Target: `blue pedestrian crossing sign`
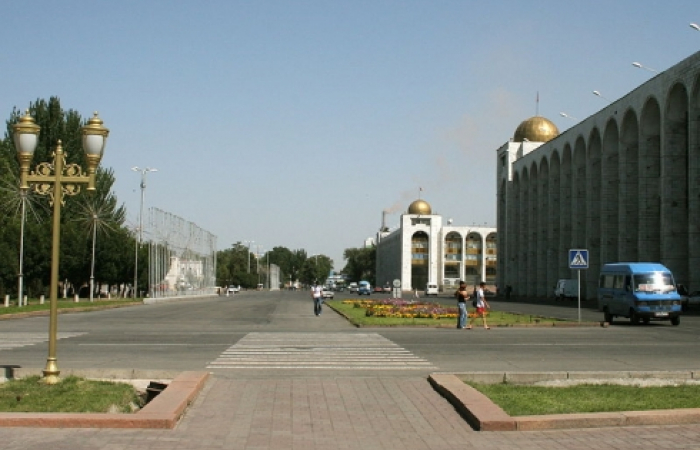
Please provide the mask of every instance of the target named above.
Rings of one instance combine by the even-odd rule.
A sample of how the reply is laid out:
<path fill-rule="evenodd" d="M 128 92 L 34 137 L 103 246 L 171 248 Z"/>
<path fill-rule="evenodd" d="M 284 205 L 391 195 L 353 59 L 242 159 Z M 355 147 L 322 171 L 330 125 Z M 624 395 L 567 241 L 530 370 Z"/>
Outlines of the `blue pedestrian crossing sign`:
<path fill-rule="evenodd" d="M 588 269 L 589 263 L 589 255 L 587 249 L 570 249 L 568 258 L 569 262 L 569 269 Z"/>

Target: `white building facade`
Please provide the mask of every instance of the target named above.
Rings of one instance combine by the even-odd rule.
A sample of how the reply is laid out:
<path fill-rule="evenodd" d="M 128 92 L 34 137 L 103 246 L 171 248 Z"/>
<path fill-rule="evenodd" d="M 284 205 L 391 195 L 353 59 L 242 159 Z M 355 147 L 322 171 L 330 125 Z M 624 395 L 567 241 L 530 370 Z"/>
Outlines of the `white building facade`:
<path fill-rule="evenodd" d="M 589 250 L 589 269 L 581 271 L 583 298 L 595 299 L 598 275 L 603 264 L 611 262 L 661 262 L 673 271 L 676 282 L 700 290 L 700 133 L 700 52 L 673 66 L 561 134 L 549 121 L 539 116 L 524 121 L 512 140 L 497 150 L 498 216 L 499 243 L 498 284 L 511 286 L 515 295 L 552 296 L 556 279 L 577 277 L 569 268 L 568 249 L 585 249 Z"/>
<path fill-rule="evenodd" d="M 376 282 L 378 286 L 391 285 L 397 278 L 401 283 L 401 290 L 424 290 L 427 283 L 434 283 L 444 290 L 456 287 L 461 279 L 472 285 L 482 281 L 491 284 L 495 283 L 497 266 L 496 229 L 491 227 L 469 226 L 465 227 L 445 225 L 441 215 L 433 214 L 429 203 L 419 199 L 410 205 L 406 214 L 402 214 L 398 228 L 390 231 L 383 226 L 377 235 L 376 258 Z"/>

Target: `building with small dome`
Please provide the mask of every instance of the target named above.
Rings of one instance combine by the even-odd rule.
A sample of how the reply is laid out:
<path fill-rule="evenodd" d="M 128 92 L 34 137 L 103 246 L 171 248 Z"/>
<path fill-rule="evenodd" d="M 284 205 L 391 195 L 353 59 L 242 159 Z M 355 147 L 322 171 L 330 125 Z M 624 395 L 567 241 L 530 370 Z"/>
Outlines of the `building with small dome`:
<path fill-rule="evenodd" d="M 700 289 L 700 131 L 700 51 L 652 78 L 591 116 L 560 133 L 551 121 L 538 116 L 527 119 L 518 126 L 512 138 L 497 150 L 497 198 L 498 258 L 497 283 L 501 286 L 511 286 L 513 294 L 532 297 L 552 297 L 557 280 L 581 277 L 581 295 L 583 299 L 596 299 L 599 273 L 603 264 L 614 262 L 660 262 L 672 270 L 676 282 L 694 290 Z M 577 269 L 569 260 L 569 250 L 583 249 L 588 251 L 587 269 Z"/>
<path fill-rule="evenodd" d="M 376 237 L 376 282 L 378 286 L 392 285 L 395 279 L 400 281 L 402 290 L 424 290 L 428 283 L 434 283 L 444 290 L 455 289 L 461 279 L 473 284 L 483 281 L 489 284 L 495 283 L 497 262 L 496 229 L 491 227 L 469 226 L 453 226 L 451 219 L 444 223 L 442 216 L 433 212 L 429 203 L 421 198 L 409 204 L 406 213 L 401 215 L 398 227 L 391 229 L 386 226 L 386 213 Z"/>

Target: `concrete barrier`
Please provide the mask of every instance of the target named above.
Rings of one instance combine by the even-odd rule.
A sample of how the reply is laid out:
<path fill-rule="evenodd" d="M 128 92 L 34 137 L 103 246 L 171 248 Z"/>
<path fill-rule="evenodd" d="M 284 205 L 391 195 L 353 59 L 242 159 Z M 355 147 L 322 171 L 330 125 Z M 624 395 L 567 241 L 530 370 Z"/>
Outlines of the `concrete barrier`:
<path fill-rule="evenodd" d="M 31 427 L 54 428 L 174 428 L 183 413 L 200 392 L 209 376 L 209 372 L 182 372 L 174 378 L 162 392 L 143 408 L 134 414 L 88 413 L 0 413 L 0 427 Z"/>

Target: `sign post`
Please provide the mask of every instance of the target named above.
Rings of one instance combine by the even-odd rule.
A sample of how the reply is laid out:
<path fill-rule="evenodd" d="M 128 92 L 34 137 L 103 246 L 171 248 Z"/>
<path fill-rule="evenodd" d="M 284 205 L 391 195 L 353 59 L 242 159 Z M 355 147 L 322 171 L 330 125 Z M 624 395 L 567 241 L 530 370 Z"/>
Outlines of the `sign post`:
<path fill-rule="evenodd" d="M 580 274 L 582 269 L 588 269 L 589 265 L 589 254 L 587 249 L 570 249 L 568 254 L 569 268 L 577 270 L 578 308 L 578 322 L 581 323 L 581 278 Z"/>
<path fill-rule="evenodd" d="M 396 298 L 400 298 L 402 297 L 401 288 L 401 280 L 399 279 L 394 279 L 392 285 L 393 283 L 393 297 Z"/>

